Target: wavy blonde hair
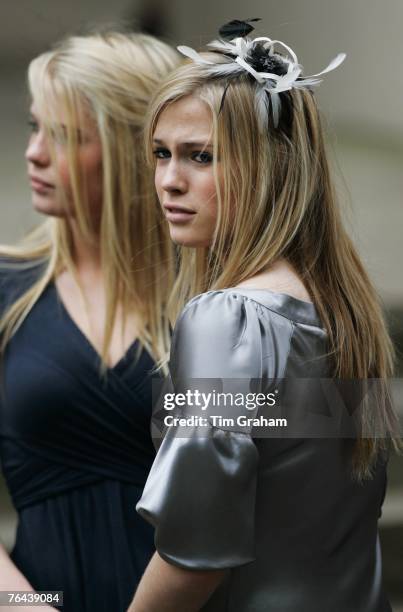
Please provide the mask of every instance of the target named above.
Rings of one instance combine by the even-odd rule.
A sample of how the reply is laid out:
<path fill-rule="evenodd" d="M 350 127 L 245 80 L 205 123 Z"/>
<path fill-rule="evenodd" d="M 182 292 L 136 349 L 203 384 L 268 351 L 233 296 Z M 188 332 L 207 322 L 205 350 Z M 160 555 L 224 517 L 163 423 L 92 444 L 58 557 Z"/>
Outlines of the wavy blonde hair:
<path fill-rule="evenodd" d="M 151 102 L 146 130 L 148 158 L 152 153 L 152 137 L 161 112 L 170 104 L 186 96 L 195 96 L 206 104 L 211 111 L 218 206 L 218 219 L 212 245 L 208 248 L 181 248 L 179 273 L 170 300 L 170 311 L 173 322 L 188 299 L 201 292 L 235 286 L 265 269 L 283 256 L 290 262 L 307 288 L 328 334 L 331 376 L 344 379 L 381 379 L 385 381 L 393 375 L 394 351 L 386 327 L 379 298 L 344 227 L 335 194 L 326 151 L 320 116 L 313 93 L 308 90 L 292 90 L 281 95 L 282 111 L 278 128 L 274 127 L 272 119 L 268 117 L 267 130 L 262 131 L 257 114 L 257 93 L 259 85 L 246 74 L 230 80 L 210 75 L 210 65 L 189 63 L 172 72 Z M 387 384 L 381 384 L 378 400 L 379 413 L 363 408 L 360 425 L 362 436 L 357 440 L 353 456 L 354 472 L 358 479 L 369 477 L 374 463 L 380 451 L 386 448 L 385 438 L 392 437 L 395 448 L 399 447 L 399 428 Z M 229 61 L 213 53 L 200 54 L 213 62 Z M 220 162 L 220 182 L 218 178 L 218 158 Z"/>
<path fill-rule="evenodd" d="M 139 339 L 158 362 L 166 353 L 169 345 L 169 325 L 165 313 L 168 291 L 174 279 L 172 247 L 157 205 L 152 174 L 145 162 L 143 148 L 143 127 L 147 105 L 160 80 L 179 63 L 178 54 L 166 44 L 148 35 L 110 32 L 68 38 L 54 49 L 35 58 L 30 64 L 28 75 L 31 95 L 46 130 L 51 155 L 56 155 L 54 142 L 63 139 L 68 161 L 74 213 L 81 235 L 88 241 L 99 245 L 105 278 L 107 306 L 102 355 L 105 367 L 118 304 L 122 304 L 124 321 L 130 310 L 139 317 Z M 0 322 L 1 352 L 18 329 L 48 284 L 66 267 L 77 277 L 74 264 L 71 227 L 65 218 L 50 218 L 16 246 L 0 246 L 0 255 L 7 260 L 5 266 L 44 264 L 43 270 L 36 281 L 7 311 Z M 89 113 L 95 122 L 102 146 L 103 198 L 101 217 L 95 221 L 86 197 L 85 180 L 78 163 L 79 138 L 76 131 L 83 121 L 83 113 Z M 60 126 L 60 110 L 63 114 L 64 127 Z"/>

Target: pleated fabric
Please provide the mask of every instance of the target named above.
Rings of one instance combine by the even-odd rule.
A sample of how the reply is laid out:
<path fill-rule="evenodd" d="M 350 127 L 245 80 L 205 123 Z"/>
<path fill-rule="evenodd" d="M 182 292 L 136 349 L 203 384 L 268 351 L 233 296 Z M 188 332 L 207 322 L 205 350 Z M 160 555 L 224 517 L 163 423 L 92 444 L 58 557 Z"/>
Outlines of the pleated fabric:
<path fill-rule="evenodd" d="M 69 316 L 59 299 L 55 286 L 50 284 L 8 346 L 3 366 L 2 393 L 0 407 L 0 446 L 2 467 L 13 502 L 18 513 L 18 526 L 16 542 L 10 557 L 36 590 L 63 590 L 65 612 L 123 612 L 127 608 L 143 572 L 154 550 L 152 527 L 132 511 L 140 497 L 155 453 L 150 434 L 151 400 L 151 370 L 155 364 L 144 350 L 136 363 L 137 343 L 133 343 L 123 358 L 101 378 L 99 371 L 100 361 L 98 354 Z M 3 274 L 0 280 L 0 306 L 3 310 L 32 282 L 34 272 Z"/>

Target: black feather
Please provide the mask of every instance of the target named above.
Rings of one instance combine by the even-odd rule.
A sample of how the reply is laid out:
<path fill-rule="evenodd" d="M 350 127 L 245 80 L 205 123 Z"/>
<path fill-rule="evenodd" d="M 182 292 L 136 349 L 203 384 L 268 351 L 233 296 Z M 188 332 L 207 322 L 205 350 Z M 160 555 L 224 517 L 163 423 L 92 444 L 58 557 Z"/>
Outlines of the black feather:
<path fill-rule="evenodd" d="M 224 91 L 222 97 L 218 114 L 222 114 L 221 113 L 223 109 L 227 91 L 230 85 L 230 81 L 228 81 L 224 89 Z"/>
<path fill-rule="evenodd" d="M 254 18 L 243 21 L 241 20 L 233 20 L 227 23 L 220 27 L 219 33 L 222 38 L 226 40 L 231 40 L 238 37 L 244 37 L 254 30 L 254 27 L 250 25 L 250 22 L 260 21 L 260 18 Z"/>
<path fill-rule="evenodd" d="M 287 72 L 287 66 L 279 54 L 269 55 L 269 53 L 262 43 L 256 43 L 249 53 L 247 58 L 248 64 L 258 72 L 269 72 L 281 76 L 285 75 Z"/>

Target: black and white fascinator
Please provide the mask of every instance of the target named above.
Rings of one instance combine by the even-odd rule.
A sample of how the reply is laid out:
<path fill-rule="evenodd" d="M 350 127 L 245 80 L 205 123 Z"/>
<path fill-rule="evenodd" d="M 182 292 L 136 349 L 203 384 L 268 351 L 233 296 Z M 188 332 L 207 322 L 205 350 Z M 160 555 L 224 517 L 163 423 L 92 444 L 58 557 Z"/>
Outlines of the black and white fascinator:
<path fill-rule="evenodd" d="M 231 61 L 223 63 L 215 63 L 203 57 L 192 48 L 185 46 L 178 46 L 178 51 L 195 62 L 205 65 L 212 77 L 228 77 L 228 87 L 232 79 L 246 72 L 261 86 L 257 89 L 257 111 L 260 124 L 263 130 L 267 127 L 268 115 L 271 109 L 274 126 L 278 126 L 281 109 L 281 101 L 280 94 L 289 90 L 309 88 L 319 85 L 323 79 L 322 75 L 335 69 L 344 61 L 346 53 L 339 53 L 324 70 L 316 74 L 304 77 L 303 70 L 294 51 L 287 45 L 281 41 L 265 37 L 249 38 L 248 36 L 254 29 L 251 23 L 260 19 L 251 19 L 246 21 L 234 20 L 224 25 L 219 29 L 220 38 L 207 44 L 208 50 L 219 53 Z"/>

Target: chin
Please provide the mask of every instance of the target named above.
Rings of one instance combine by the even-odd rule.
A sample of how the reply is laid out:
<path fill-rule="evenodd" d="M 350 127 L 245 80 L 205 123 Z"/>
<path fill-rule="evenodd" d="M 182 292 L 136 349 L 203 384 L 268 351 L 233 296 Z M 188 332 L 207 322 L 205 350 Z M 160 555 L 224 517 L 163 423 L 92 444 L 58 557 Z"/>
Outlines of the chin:
<path fill-rule="evenodd" d="M 186 247 L 192 248 L 201 247 L 207 247 L 211 244 L 211 239 L 208 239 L 193 231 L 189 231 L 189 229 L 170 226 L 170 238 L 176 245 Z"/>
<path fill-rule="evenodd" d="M 37 213 L 42 214 L 48 216 L 61 218 L 65 216 L 61 211 L 54 208 L 44 206 L 40 206 L 34 205 L 34 209 Z"/>
<path fill-rule="evenodd" d="M 33 197 L 32 202 L 34 210 L 38 213 L 49 216 L 58 217 L 62 218 L 66 216 L 65 212 L 61 206 L 53 202 L 46 201 L 41 198 Z"/>

